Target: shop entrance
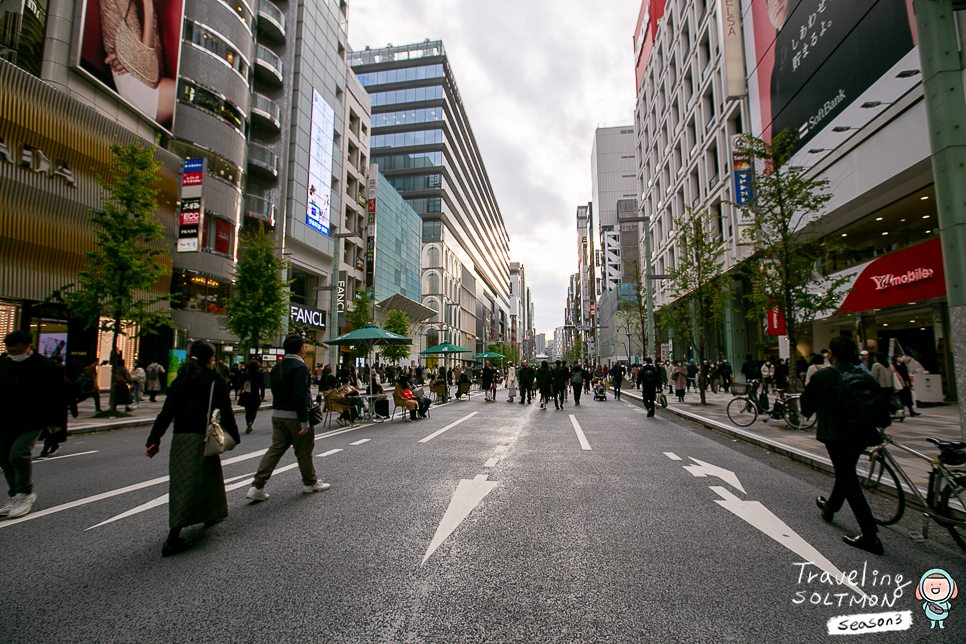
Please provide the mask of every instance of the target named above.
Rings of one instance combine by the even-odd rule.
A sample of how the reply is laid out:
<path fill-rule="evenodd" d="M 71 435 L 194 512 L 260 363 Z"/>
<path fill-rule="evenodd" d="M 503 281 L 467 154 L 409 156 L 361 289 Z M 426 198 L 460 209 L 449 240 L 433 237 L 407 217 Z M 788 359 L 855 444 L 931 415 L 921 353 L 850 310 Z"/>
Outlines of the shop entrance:
<path fill-rule="evenodd" d="M 878 329 L 877 336 L 879 350 L 887 353 L 891 338 L 895 338 L 902 348 L 903 352 L 920 362 L 926 370 L 932 373 L 940 373 L 940 369 L 933 328 L 929 326 L 924 328 L 908 329 Z"/>

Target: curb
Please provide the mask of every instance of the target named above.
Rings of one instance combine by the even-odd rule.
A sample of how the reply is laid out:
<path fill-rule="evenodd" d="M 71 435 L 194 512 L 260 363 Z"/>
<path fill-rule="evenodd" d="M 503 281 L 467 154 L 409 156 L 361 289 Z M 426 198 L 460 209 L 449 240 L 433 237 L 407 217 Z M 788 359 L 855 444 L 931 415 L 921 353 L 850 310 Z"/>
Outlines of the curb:
<path fill-rule="evenodd" d="M 155 420 L 154 416 L 149 418 L 145 418 L 123 419 L 101 423 L 84 425 L 79 427 L 71 428 L 68 425 L 68 436 L 119 430 L 130 429 L 147 426 L 152 426 Z M 236 416 L 245 413 L 244 407 L 233 407 L 233 411 Z M 259 411 L 266 409 L 271 409 L 271 403 L 265 403 L 259 406 Z"/>

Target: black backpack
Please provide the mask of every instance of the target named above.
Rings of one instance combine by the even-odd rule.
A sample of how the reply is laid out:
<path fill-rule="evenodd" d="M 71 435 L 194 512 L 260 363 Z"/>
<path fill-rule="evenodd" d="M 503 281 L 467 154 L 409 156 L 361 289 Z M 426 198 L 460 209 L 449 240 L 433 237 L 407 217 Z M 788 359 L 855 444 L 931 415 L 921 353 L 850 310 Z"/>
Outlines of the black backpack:
<path fill-rule="evenodd" d="M 641 381 L 643 386 L 649 387 L 656 386 L 658 381 L 658 375 L 655 367 L 648 365 L 642 368 L 642 372 Z"/>
<path fill-rule="evenodd" d="M 891 426 L 891 417 L 888 405 L 884 403 L 881 387 L 874 378 L 857 367 L 852 367 L 850 371 L 840 373 L 837 388 L 836 422 L 848 434 L 852 436 L 866 447 L 880 444 L 882 440 L 879 430 Z"/>

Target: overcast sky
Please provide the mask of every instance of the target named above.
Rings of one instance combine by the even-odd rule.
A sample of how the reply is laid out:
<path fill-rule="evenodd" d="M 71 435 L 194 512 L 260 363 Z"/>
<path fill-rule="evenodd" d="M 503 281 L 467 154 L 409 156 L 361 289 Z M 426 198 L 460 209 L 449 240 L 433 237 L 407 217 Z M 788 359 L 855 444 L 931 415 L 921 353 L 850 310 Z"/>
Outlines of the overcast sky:
<path fill-rule="evenodd" d="M 418 43 L 426 39 L 442 39 L 509 234 L 511 261 L 523 262 L 534 301 L 536 332 L 551 335 L 563 322 L 568 276 L 576 271 L 576 207 L 591 201 L 590 157 L 595 127 L 631 125 L 635 99 L 632 37 L 641 1 L 610 0 L 602 3 L 572 0 L 518 0 L 514 2 L 483 2 L 476 0 L 355 0 L 350 4 L 349 41 L 353 50 Z"/>

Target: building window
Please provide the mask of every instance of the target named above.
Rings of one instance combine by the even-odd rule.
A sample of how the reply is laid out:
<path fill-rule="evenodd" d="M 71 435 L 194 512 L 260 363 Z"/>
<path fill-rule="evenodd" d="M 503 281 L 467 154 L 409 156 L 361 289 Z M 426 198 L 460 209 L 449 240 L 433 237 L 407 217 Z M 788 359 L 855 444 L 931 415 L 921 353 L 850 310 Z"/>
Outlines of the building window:
<path fill-rule="evenodd" d="M 409 154 L 378 157 L 372 157 L 372 163 L 376 163 L 379 167 L 380 172 L 384 172 L 392 170 L 433 167 L 437 167 L 442 166 L 442 152 L 438 151 L 431 152 L 418 152 Z"/>
<path fill-rule="evenodd" d="M 440 267 L 440 254 L 438 249 L 433 247 L 434 248 L 429 248 L 427 256 L 428 267 Z"/>
<path fill-rule="evenodd" d="M 176 272 L 173 277 L 171 284 L 171 309 L 202 311 L 214 314 L 223 314 L 225 310 L 225 303 L 230 292 L 230 282 L 220 280 L 187 272 Z"/>
<path fill-rule="evenodd" d="M 184 39 L 204 49 L 225 62 L 245 79 L 246 85 L 248 84 L 248 75 L 249 65 L 234 46 L 202 24 L 188 20 L 185 20 L 185 26 Z"/>
<path fill-rule="evenodd" d="M 429 294 L 436 295 L 440 294 L 440 285 L 439 276 L 433 273 L 430 273 L 427 278 L 427 293 Z"/>
<path fill-rule="evenodd" d="M 243 112 L 223 96 L 207 89 L 200 87 L 182 77 L 180 81 L 179 102 L 191 104 L 219 118 L 232 127 L 243 136 L 247 135 L 248 122 Z"/>
<path fill-rule="evenodd" d="M 0 14 L 0 57 L 36 76 L 40 76 L 43 56 L 47 17 L 46 2 L 15 2 L 12 11 L 5 7 Z"/>
<path fill-rule="evenodd" d="M 439 173 L 430 175 L 407 176 L 395 177 L 386 177 L 390 184 L 398 191 L 430 190 L 441 189 L 442 177 Z"/>
<path fill-rule="evenodd" d="M 410 199 L 406 202 L 419 214 L 434 213 L 441 213 L 441 198 L 437 197 L 430 198 Z"/>
<path fill-rule="evenodd" d="M 444 97 L 442 85 L 426 87 L 412 88 L 386 92 L 377 92 L 371 94 L 371 106 L 375 107 L 379 106 L 431 100 L 440 100 Z"/>
<path fill-rule="evenodd" d="M 436 129 L 432 130 L 421 130 L 406 132 L 399 132 L 392 134 L 385 134 L 373 135 L 371 139 L 371 148 L 374 150 L 378 148 L 389 147 L 402 147 L 409 146 L 439 144 L 443 142 L 443 135 L 442 130 Z"/>
<path fill-rule="evenodd" d="M 423 221 L 423 226 L 422 243 L 442 242 L 441 227 L 441 221 Z"/>
<path fill-rule="evenodd" d="M 436 65 L 412 67 L 360 74 L 358 76 L 360 83 L 364 86 L 401 82 L 405 82 L 430 78 L 440 78 L 444 76 L 442 63 Z"/>
<path fill-rule="evenodd" d="M 381 113 L 372 115 L 371 122 L 371 127 L 384 127 L 431 122 L 438 122 L 443 120 L 443 107 L 428 108 Z"/>

